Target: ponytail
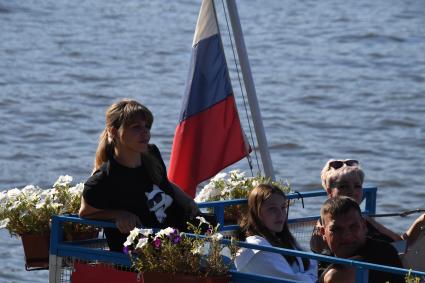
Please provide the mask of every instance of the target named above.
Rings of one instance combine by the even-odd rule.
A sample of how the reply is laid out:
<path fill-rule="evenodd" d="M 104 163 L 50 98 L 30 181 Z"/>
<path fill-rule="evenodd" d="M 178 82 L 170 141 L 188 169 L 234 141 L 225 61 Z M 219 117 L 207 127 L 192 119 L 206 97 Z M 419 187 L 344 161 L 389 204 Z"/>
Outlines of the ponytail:
<path fill-rule="evenodd" d="M 104 162 L 105 162 L 112 156 L 113 152 L 114 145 L 113 144 L 113 140 L 109 139 L 108 136 L 108 132 L 105 128 L 99 137 L 99 143 L 96 152 L 94 164 L 94 168 L 92 172 L 92 174 L 97 171 Z"/>

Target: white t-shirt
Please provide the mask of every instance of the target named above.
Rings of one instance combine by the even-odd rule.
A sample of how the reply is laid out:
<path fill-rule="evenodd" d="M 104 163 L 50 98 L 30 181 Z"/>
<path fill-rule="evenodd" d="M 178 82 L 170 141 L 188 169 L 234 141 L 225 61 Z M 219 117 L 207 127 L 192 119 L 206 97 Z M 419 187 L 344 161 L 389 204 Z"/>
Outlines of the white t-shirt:
<path fill-rule="evenodd" d="M 245 248 L 241 248 L 238 252 L 235 260 L 235 264 L 239 272 L 253 273 L 259 275 L 264 275 L 300 281 L 303 282 L 317 282 L 317 262 L 314 260 L 310 260 L 310 265 L 308 270 L 304 270 L 304 267 L 301 258 L 296 257 L 297 261 L 290 265 L 287 261 L 281 254 L 264 251 Z M 250 236 L 245 239 L 247 243 L 271 247 L 273 246 L 265 239 L 259 236 Z"/>

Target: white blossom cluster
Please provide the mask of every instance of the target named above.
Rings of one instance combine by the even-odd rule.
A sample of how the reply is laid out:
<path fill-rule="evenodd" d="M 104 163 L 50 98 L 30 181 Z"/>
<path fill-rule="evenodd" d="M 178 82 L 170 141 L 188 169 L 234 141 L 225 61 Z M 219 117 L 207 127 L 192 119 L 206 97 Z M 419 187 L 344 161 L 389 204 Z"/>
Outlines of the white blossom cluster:
<path fill-rule="evenodd" d="M 232 199 L 237 198 L 246 198 L 249 192 L 256 186 L 261 183 L 269 181 L 263 176 L 246 177 L 245 172 L 238 170 L 233 170 L 228 173 L 222 173 L 222 172 L 211 178 L 208 184 L 206 184 L 196 197 L 194 201 L 199 202 L 216 201 Z"/>
<path fill-rule="evenodd" d="M 73 179 L 71 176 L 60 176 L 54 184 L 52 188 L 47 189 L 43 189 L 37 186 L 32 185 L 28 185 L 21 189 L 16 188 L 0 192 L 0 228 L 6 228 L 13 235 L 34 232 L 30 229 L 39 230 L 44 226 L 47 227 L 50 221 L 50 217 L 55 214 L 73 213 L 77 213 L 80 205 L 82 193 L 84 185 L 81 183 L 71 187 L 71 183 Z"/>

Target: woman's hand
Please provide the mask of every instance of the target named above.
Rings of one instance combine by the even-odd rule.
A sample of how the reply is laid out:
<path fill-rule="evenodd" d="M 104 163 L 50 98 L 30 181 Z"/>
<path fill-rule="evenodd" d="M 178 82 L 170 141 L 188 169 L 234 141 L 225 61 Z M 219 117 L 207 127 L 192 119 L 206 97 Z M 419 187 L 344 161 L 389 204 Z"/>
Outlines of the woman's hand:
<path fill-rule="evenodd" d="M 80 210 L 78 215 L 83 218 L 94 219 L 111 220 L 115 221 L 117 227 L 121 233 L 128 233 L 136 227 L 141 225 L 141 222 L 138 216 L 130 212 L 122 210 L 108 210 L 98 209 L 91 206 L 85 201 L 84 197 L 82 197 Z"/>
<path fill-rule="evenodd" d="M 185 207 L 186 213 L 191 217 L 193 218 L 199 215 L 200 213 L 199 207 L 198 206 L 196 202 L 192 199 L 190 199 L 190 200 Z"/>
<path fill-rule="evenodd" d="M 126 211 L 117 211 L 117 214 L 115 218 L 115 222 L 117 227 L 121 233 L 126 234 L 128 233 L 136 227 L 141 225 L 141 222 L 138 216 L 130 212 Z"/>

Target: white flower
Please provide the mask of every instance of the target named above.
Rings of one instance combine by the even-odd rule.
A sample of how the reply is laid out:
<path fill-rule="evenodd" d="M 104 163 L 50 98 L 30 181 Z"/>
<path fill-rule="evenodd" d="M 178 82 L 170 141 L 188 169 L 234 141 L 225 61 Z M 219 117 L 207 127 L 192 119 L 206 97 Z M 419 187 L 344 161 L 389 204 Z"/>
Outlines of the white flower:
<path fill-rule="evenodd" d="M 245 172 L 243 172 L 237 169 L 238 170 L 233 170 L 229 172 L 230 176 L 230 180 L 233 181 L 237 181 L 246 179 L 245 176 Z"/>
<path fill-rule="evenodd" d="M 123 245 L 126 247 L 132 245 L 133 243 L 133 241 L 127 237 L 127 239 L 124 243 Z"/>
<path fill-rule="evenodd" d="M 170 227 L 166 227 L 168 228 L 163 229 L 156 233 L 155 238 L 159 238 L 163 236 L 168 236 L 174 233 L 175 231 L 175 229 Z"/>
<path fill-rule="evenodd" d="M 68 191 L 73 195 L 81 196 L 84 188 L 84 184 L 82 183 L 80 183 L 75 186 L 70 188 L 69 189 Z"/>
<path fill-rule="evenodd" d="M 7 191 L 1 191 L 0 194 L 0 203 L 8 201 L 7 200 Z"/>
<path fill-rule="evenodd" d="M 210 243 L 208 242 L 206 242 L 202 244 L 204 245 L 200 245 L 192 250 L 192 254 L 196 255 L 197 254 L 204 255 L 208 255 L 210 250 Z"/>
<path fill-rule="evenodd" d="M 223 179 L 227 176 L 227 174 L 223 172 L 220 172 L 211 179 L 211 182 L 214 182 L 219 181 Z"/>
<path fill-rule="evenodd" d="M 143 229 L 143 228 L 139 230 L 139 233 L 146 237 L 147 237 L 151 234 L 153 234 L 153 230 L 151 229 Z"/>
<path fill-rule="evenodd" d="M 220 195 L 220 190 L 218 189 L 214 189 L 210 191 L 208 197 L 209 198 L 214 198 Z"/>
<path fill-rule="evenodd" d="M 36 204 L 36 208 L 37 210 L 43 208 L 46 204 L 46 199 L 44 198 L 45 199 L 40 199 L 38 203 Z"/>
<path fill-rule="evenodd" d="M 31 195 L 39 193 L 41 189 L 33 185 L 29 185 L 25 186 L 25 187 L 21 189 L 21 192 L 27 195 Z"/>
<path fill-rule="evenodd" d="M 52 203 L 51 206 L 52 208 L 57 209 L 58 209 L 64 205 L 60 203 Z"/>
<path fill-rule="evenodd" d="M 211 182 L 204 186 L 204 188 L 200 191 L 198 195 L 195 199 L 196 202 L 202 202 L 210 200 L 220 195 L 220 189 L 216 188 L 212 181 Z"/>
<path fill-rule="evenodd" d="M 209 225 L 211 224 L 207 221 L 206 220 L 204 217 L 198 216 L 195 218 L 197 219 L 201 222 L 199 223 L 204 223 L 208 225 Z"/>
<path fill-rule="evenodd" d="M 20 195 L 21 194 L 21 190 L 20 190 L 16 188 L 12 189 L 7 191 L 7 198 L 9 199 L 13 199 Z"/>
<path fill-rule="evenodd" d="M 140 231 L 137 227 L 135 228 L 131 231 L 130 232 L 128 237 L 127 238 L 125 244 L 124 242 L 124 246 L 127 246 L 132 245 L 135 239 L 139 234 L 139 230 Z"/>
<path fill-rule="evenodd" d="M 70 184 L 72 182 L 73 178 L 73 177 L 68 175 L 64 175 L 63 177 L 63 175 L 59 177 L 54 184 L 53 187 L 62 186 L 66 186 Z"/>
<path fill-rule="evenodd" d="M 216 233 L 212 235 L 211 238 L 215 241 L 220 241 L 223 237 L 224 236 L 220 233 Z"/>
<path fill-rule="evenodd" d="M 22 203 L 20 200 L 15 200 L 11 203 L 13 204 L 9 207 L 9 210 L 13 211 L 15 209 L 19 207 Z"/>
<path fill-rule="evenodd" d="M 137 249 L 139 248 L 143 248 L 148 242 L 148 238 L 143 238 L 139 239 L 139 240 L 135 248 Z"/>
<path fill-rule="evenodd" d="M 9 218 L 6 218 L 0 221 L 0 229 L 2 228 L 6 228 L 6 227 L 9 222 Z"/>

